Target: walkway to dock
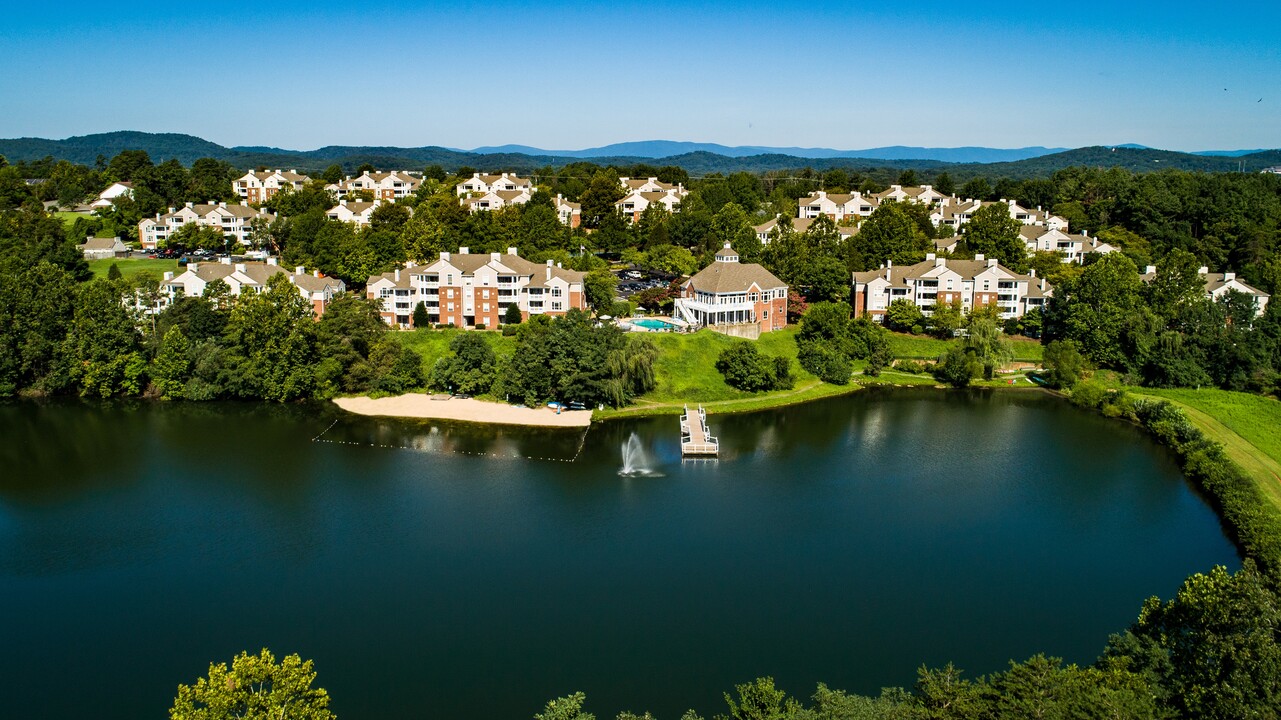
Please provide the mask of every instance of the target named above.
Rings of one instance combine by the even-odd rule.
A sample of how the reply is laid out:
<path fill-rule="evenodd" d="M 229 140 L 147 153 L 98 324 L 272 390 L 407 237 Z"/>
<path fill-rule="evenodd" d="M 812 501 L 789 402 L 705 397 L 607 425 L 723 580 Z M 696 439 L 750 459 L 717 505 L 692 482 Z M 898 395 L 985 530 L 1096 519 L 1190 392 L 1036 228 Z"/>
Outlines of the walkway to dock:
<path fill-rule="evenodd" d="M 700 405 L 695 413 L 691 413 L 687 405 L 680 419 L 682 456 L 717 456 L 719 451 L 719 443 L 717 438 L 709 435 L 706 420 L 706 412 Z"/>

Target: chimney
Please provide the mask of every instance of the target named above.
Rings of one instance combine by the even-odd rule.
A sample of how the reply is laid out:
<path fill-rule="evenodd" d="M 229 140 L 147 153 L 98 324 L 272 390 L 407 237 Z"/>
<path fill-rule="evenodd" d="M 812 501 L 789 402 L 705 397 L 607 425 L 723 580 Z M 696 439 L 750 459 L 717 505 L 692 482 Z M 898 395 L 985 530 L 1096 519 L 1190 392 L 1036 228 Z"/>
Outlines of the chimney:
<path fill-rule="evenodd" d="M 313 271 L 314 277 L 318 278 L 322 277 L 321 273 L 319 269 L 317 269 Z"/>
<path fill-rule="evenodd" d="M 450 253 L 446 251 L 442 251 L 440 254 L 440 259 L 447 261 L 451 260 L 450 259 Z"/>
<path fill-rule="evenodd" d="M 1029 275 L 1032 279 L 1036 277 L 1036 269 L 1032 267 L 1029 271 Z"/>
<path fill-rule="evenodd" d="M 490 253 L 490 258 L 492 262 L 499 262 L 502 253 L 494 252 Z"/>
<path fill-rule="evenodd" d="M 340 200 L 340 206 L 346 206 L 348 201 L 345 198 Z"/>
<path fill-rule="evenodd" d="M 399 283 L 401 278 L 401 272 L 399 268 L 397 268 L 394 272 L 394 278 L 397 283 Z"/>
<path fill-rule="evenodd" d="M 1200 275 L 1204 275 L 1208 274 L 1209 271 L 1207 266 L 1201 266 L 1198 270 L 1198 274 Z"/>
<path fill-rule="evenodd" d="M 234 266 L 236 271 L 241 273 L 245 272 L 246 268 L 246 264 L 242 263 L 238 263 Z"/>
<path fill-rule="evenodd" d="M 199 263 L 188 263 L 186 267 L 187 270 L 194 273 L 198 270 Z"/>
<path fill-rule="evenodd" d="M 553 262 L 550 258 L 546 262 L 545 277 L 549 280 L 552 276 L 552 272 Z"/>
<path fill-rule="evenodd" d="M 458 253 L 464 255 L 469 254 L 469 248 L 465 246 L 459 248 Z"/>
<path fill-rule="evenodd" d="M 185 207 L 188 208 L 192 208 L 194 203 L 189 201 L 185 203 Z"/>
<path fill-rule="evenodd" d="M 163 279 L 167 282 L 172 280 L 174 276 L 174 271 L 167 271 L 163 273 Z"/>
<path fill-rule="evenodd" d="M 981 261 L 980 262 L 985 260 L 984 254 L 980 253 L 976 253 L 974 257 L 974 260 L 979 261 Z"/>
<path fill-rule="evenodd" d="M 219 259 L 220 263 L 226 265 L 231 265 L 231 259 L 228 255 Z"/>
<path fill-rule="evenodd" d="M 934 253 L 927 253 L 926 256 L 926 260 L 929 261 L 934 261 L 937 257 L 938 256 Z"/>
<path fill-rule="evenodd" d="M 1224 272 L 1223 275 L 1223 281 L 1226 282 L 1235 280 L 1236 274 L 1233 272 Z"/>
<path fill-rule="evenodd" d="M 946 267 L 946 258 L 938 257 L 934 258 L 935 267 Z"/>
<path fill-rule="evenodd" d="M 266 260 L 266 264 L 269 266 L 278 266 L 278 258 L 274 257 L 268 257 Z"/>
<path fill-rule="evenodd" d="M 306 270 L 304 266 L 295 266 L 295 274 L 301 275 L 306 274 Z"/>
<path fill-rule="evenodd" d="M 1145 268 L 1144 274 L 1155 274 L 1157 269 L 1155 265 L 1147 265 Z"/>
<path fill-rule="evenodd" d="M 297 172 L 296 168 L 291 168 L 290 172 L 293 174 L 297 174 Z"/>
<path fill-rule="evenodd" d="M 220 201 L 218 204 L 218 206 L 222 208 L 226 208 L 226 202 L 224 201 Z"/>
<path fill-rule="evenodd" d="M 1040 288 L 1041 290 L 1045 290 L 1047 285 L 1047 282 L 1045 278 L 1041 278 L 1040 283 Z"/>
<path fill-rule="evenodd" d="M 508 247 L 507 250 L 507 254 L 510 255 L 514 256 L 518 255 L 517 248 L 515 247 Z"/>
<path fill-rule="evenodd" d="M 998 265 L 998 258 L 991 258 L 986 261 L 988 268 L 995 267 Z"/>

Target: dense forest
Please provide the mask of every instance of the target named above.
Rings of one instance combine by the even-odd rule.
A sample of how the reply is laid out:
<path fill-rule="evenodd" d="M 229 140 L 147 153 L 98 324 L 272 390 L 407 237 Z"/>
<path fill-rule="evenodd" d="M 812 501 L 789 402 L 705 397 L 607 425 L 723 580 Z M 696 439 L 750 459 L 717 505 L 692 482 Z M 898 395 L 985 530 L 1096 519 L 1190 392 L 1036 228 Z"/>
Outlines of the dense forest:
<path fill-rule="evenodd" d="M 714 251 L 729 242 L 746 262 L 759 262 L 794 288 L 790 312 L 796 319 L 809 303 L 848 302 L 850 272 L 920 261 L 949 228 L 935 228 L 920 204 L 884 203 L 850 235 L 825 218 L 800 233 L 781 222 L 763 245 L 752 226 L 778 216 L 794 217 L 798 199 L 815 190 L 877 192 L 892 182 L 907 185 L 929 182 L 945 192 L 978 199 L 1013 199 L 1028 207 L 1048 208 L 1069 221 L 1074 231 L 1094 234 L 1122 251 L 1069 265 L 1054 253 L 1024 254 L 1016 225 L 995 206 L 983 209 L 963 229 L 956 257 L 982 252 L 1017 271 L 1036 270 L 1056 287 L 1045 310 L 999 328 L 1056 343 L 1055 360 L 1120 371 L 1133 384 L 1224 388 L 1275 393 L 1281 366 L 1281 307 L 1274 303 L 1257 319 L 1241 295 L 1207 301 L 1197 271 L 1200 266 L 1233 273 L 1266 293 L 1281 288 L 1281 176 L 1269 174 L 1205 174 L 1172 170 L 1138 174 L 1119 169 L 1068 168 L 1039 179 L 973 178 L 959 184 L 946 170 L 932 176 L 906 169 L 893 177 L 835 169 L 822 172 L 805 168 L 778 173 L 693 176 L 679 166 L 601 166 L 580 161 L 532 174 L 539 189 L 528 204 L 470 215 L 458 202 L 453 189 L 458 177 L 439 166 L 427 167 L 418 194 L 377 209 L 368 228 L 328 220 L 324 212 L 338 200 L 322 186 L 345 172 L 334 164 L 301 191 L 281 193 L 264 205 L 276 219 L 254 226 L 254 243 L 281 255 L 283 264 L 313 267 L 358 289 L 369 276 L 462 247 L 485 253 L 516 246 L 525 257 L 589 271 L 588 297 L 597 312 L 617 314 L 632 309 L 616 307 L 604 254 L 670 274 L 689 274 L 711 262 Z M 92 233 L 132 237 L 138 220 L 184 202 L 230 199 L 235 169 L 225 162 L 203 157 L 187 167 L 173 160 L 157 164 L 143 151 L 127 150 L 89 166 L 60 161 L 0 166 L 0 235 L 8 275 L 6 311 L 16 318 L 8 338 L 33 317 L 17 309 L 39 285 L 26 279 L 46 260 L 72 285 L 86 276 L 70 245 Z M 679 213 L 669 214 L 654 205 L 632 224 L 613 207 L 622 194 L 618 176 L 653 177 L 690 188 Z M 859 341 L 810 341 L 801 360 L 814 374 L 839 381 L 848 363 L 869 357 L 874 348 L 861 328 Z M 984 338 L 988 320 L 942 308 L 928 318 L 897 307 L 887 320 L 891 328 L 949 337 L 960 329 Z M 941 378 L 957 384 L 986 373 L 1003 355 L 999 337 L 989 344 L 969 339 L 936 369 Z M 43 211 L 41 200 L 73 206 L 112 181 L 132 181 L 134 198 L 122 198 L 98 217 L 80 217 L 66 228 Z M 49 375 L 38 362 L 2 384 L 8 393 L 34 387 L 57 392 L 76 388 L 74 372 Z M 552 201 L 554 194 L 582 203 L 583 226 L 571 229 L 558 221 Z M 212 396 L 305 397 L 316 391 L 223 390 Z M 153 357 L 166 337 L 144 322 L 136 342 Z M 665 309 L 673 293 L 660 287 L 632 300 L 653 309 Z M 127 382 L 93 389 L 94 394 L 142 391 Z M 359 387 L 325 376 L 316 388 Z M 1145 283 L 1139 276 L 1149 264 L 1158 268 L 1154 280 Z M 116 285 L 116 295 L 155 291 Z M 31 175 L 48 178 L 35 186 L 24 181 Z M 53 293 L 70 304 L 74 292 Z M 71 318 L 68 305 L 53 317 Z M 62 378 L 52 384 L 35 378 Z"/>

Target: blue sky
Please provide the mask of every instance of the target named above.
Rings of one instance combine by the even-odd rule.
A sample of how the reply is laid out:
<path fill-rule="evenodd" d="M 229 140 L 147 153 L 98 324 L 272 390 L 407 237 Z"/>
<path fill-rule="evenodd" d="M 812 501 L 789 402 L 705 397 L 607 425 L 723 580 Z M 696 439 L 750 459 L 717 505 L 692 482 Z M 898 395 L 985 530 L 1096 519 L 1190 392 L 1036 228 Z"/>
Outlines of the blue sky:
<path fill-rule="evenodd" d="M 1281 147 L 1281 3 L 1224 7 L 1202 4 L 957 2 L 884 9 L 877 3 L 708 2 L 568 3 L 324 4 L 278 0 L 257 8 L 240 5 L 26 3 L 8 8 L 0 30 L 0 137 L 60 137 L 121 129 L 191 133 L 225 145 L 266 145 L 306 150 L 328 144 L 471 147 L 509 143 L 572 149 L 630 140 L 665 139 L 738 144 L 856 148 L 890 145 L 1074 146 L 1131 142 L 1179 150 Z"/>

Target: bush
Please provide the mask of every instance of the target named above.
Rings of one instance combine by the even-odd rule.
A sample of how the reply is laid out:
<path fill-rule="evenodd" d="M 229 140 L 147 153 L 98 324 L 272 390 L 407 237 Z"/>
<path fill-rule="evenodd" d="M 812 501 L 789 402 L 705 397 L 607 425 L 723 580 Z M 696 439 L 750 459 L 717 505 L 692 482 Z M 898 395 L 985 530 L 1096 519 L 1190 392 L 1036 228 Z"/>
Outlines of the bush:
<path fill-rule="evenodd" d="M 753 342 L 736 342 L 722 351 L 716 363 L 716 368 L 723 374 L 727 384 L 737 389 L 749 392 L 791 388 L 794 383 L 790 373 L 790 362 L 787 358 L 770 356 L 760 353 Z"/>
<path fill-rule="evenodd" d="M 522 314 L 516 302 L 508 305 L 504 313 L 503 320 L 503 325 L 519 325 L 522 321 Z"/>
<path fill-rule="evenodd" d="M 797 357 L 803 369 L 814 375 L 824 382 L 837 385 L 844 385 L 849 383 L 853 370 L 852 365 L 845 355 L 832 349 L 828 344 L 814 342 L 802 343 Z"/>
<path fill-rule="evenodd" d="M 461 333 L 450 341 L 450 350 L 454 355 L 439 359 L 433 371 L 432 380 L 433 385 L 441 389 L 466 394 L 481 394 L 489 391 L 495 380 L 495 354 L 483 335 L 475 333 Z"/>
<path fill-rule="evenodd" d="M 984 371 L 984 365 L 958 344 L 954 344 L 940 359 L 934 369 L 934 375 L 939 381 L 948 383 L 954 387 L 961 388 L 967 387 L 972 380 L 982 375 Z"/>

